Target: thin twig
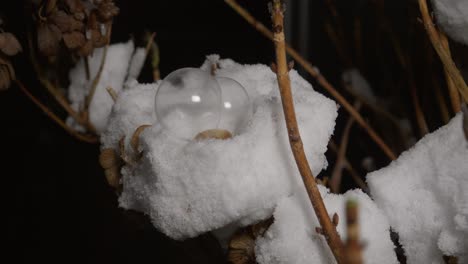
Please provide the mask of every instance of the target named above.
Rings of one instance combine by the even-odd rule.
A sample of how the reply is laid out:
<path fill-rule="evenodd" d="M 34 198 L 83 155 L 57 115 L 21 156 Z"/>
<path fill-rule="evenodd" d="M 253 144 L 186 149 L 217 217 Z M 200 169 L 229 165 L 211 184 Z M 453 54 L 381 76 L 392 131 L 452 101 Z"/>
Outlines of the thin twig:
<path fill-rule="evenodd" d="M 414 82 L 413 75 L 410 74 L 409 78 L 409 82 L 414 109 L 416 119 L 420 133 L 421 137 L 422 137 L 430 132 L 429 131 L 425 116 L 421 106 L 416 86 Z"/>
<path fill-rule="evenodd" d="M 449 76 L 450 76 L 456 87 L 464 99 L 465 102 L 468 102 L 468 88 L 464 80 L 456 66 L 451 57 L 444 48 L 442 41 L 440 39 L 440 34 L 435 27 L 435 26 L 430 15 L 426 0 L 418 0 L 419 6 L 421 13 L 423 21 L 424 26 L 431 42 L 438 55 L 441 60 L 443 65 Z"/>
<path fill-rule="evenodd" d="M 313 175 L 304 152 L 303 145 L 300 135 L 296 118 L 291 89 L 291 85 L 289 75 L 289 68 L 286 59 L 285 37 L 283 29 L 284 27 L 284 20 L 282 3 L 278 0 L 273 0 L 271 13 L 274 31 L 273 41 L 275 46 L 276 60 L 276 73 L 279 86 L 289 139 L 292 151 L 312 205 L 319 221 L 328 244 L 338 263 L 344 263 L 342 251 L 343 249 L 343 244 L 330 218 L 322 199 Z"/>
<path fill-rule="evenodd" d="M 30 59 L 37 76 L 40 82 L 52 96 L 67 113 L 70 116 L 79 124 L 87 128 L 91 127 L 89 123 L 79 115 L 79 113 L 74 110 L 69 103 L 62 93 L 60 92 L 58 88 L 53 85 L 48 79 L 44 77 L 40 67 L 36 59 L 34 52 L 34 48 L 32 42 L 32 38 L 30 34 L 28 34 L 28 40 L 30 55 Z"/>
<path fill-rule="evenodd" d="M 118 98 L 118 96 L 116 92 L 113 88 L 109 86 L 109 87 L 106 88 L 107 91 L 109 95 L 110 95 L 114 102 L 116 102 Z"/>
<path fill-rule="evenodd" d="M 341 184 L 342 175 L 342 171 L 345 166 L 346 154 L 347 148 L 349 141 L 349 135 L 353 124 L 355 120 L 352 116 L 350 116 L 344 128 L 339 147 L 336 160 L 329 183 L 330 189 L 333 193 L 339 193 Z M 357 101 L 354 106 L 358 111 L 361 106 L 361 102 Z"/>
<path fill-rule="evenodd" d="M 454 83 L 447 70 L 448 69 L 444 67 L 444 73 L 446 78 L 447 86 L 452 106 L 454 113 L 457 113 L 461 111 L 461 104 L 460 95 Z M 448 54 L 451 57 L 451 53 L 449 43 L 447 37 L 444 32 L 440 31 L 439 32 L 439 36 L 443 47 Z"/>
<path fill-rule="evenodd" d="M 86 135 L 79 133 L 72 128 L 68 126 L 65 122 L 56 115 L 43 104 L 29 92 L 19 80 L 15 80 L 15 81 L 22 92 L 35 104 L 53 121 L 61 127 L 71 135 L 82 141 L 89 143 L 98 143 L 98 139 L 96 136 L 92 135 Z"/>
<path fill-rule="evenodd" d="M 317 68 L 313 66 L 307 61 L 296 51 L 288 45 L 286 43 L 285 48 L 287 53 L 296 61 L 324 88 L 329 92 L 331 96 L 337 100 L 339 104 L 343 106 L 348 113 L 353 116 L 358 124 L 368 133 L 371 138 L 391 160 L 396 159 L 396 155 L 393 152 L 377 133 L 369 126 L 363 118 L 341 94 L 333 87 L 323 75 L 321 75 Z M 261 33 L 269 39 L 273 40 L 273 33 L 269 30 L 261 23 L 256 20 L 250 13 L 243 8 L 234 0 L 225 0 L 226 3 L 250 24 Z"/>
<path fill-rule="evenodd" d="M 146 51 L 146 56 L 147 58 L 149 52 L 151 52 L 151 64 L 153 71 L 153 81 L 157 81 L 160 80 L 160 74 L 159 65 L 160 59 L 159 52 L 159 48 L 155 41 L 154 42 L 155 33 L 149 34 L 148 32 L 146 35 L 147 42 Z"/>
<path fill-rule="evenodd" d="M 357 185 L 361 189 L 368 194 L 369 190 L 367 184 L 362 179 L 359 175 L 359 174 L 354 168 L 351 163 L 347 160 L 346 155 L 344 158 L 344 167 L 348 172 L 351 176 L 354 181 Z M 336 155 L 338 155 L 339 149 L 335 142 L 332 140 L 331 139 L 328 146 Z"/>
<path fill-rule="evenodd" d="M 103 53 L 101 59 L 100 65 L 96 75 L 93 81 L 89 92 L 88 95 L 85 100 L 84 111 L 86 114 L 86 118 L 90 117 L 87 115 L 89 108 L 90 105 L 96 90 L 98 84 L 100 80 L 101 75 L 104 68 L 105 63 L 108 49 L 110 41 L 110 37 L 112 28 L 112 22 L 109 22 L 107 28 L 106 35 L 107 39 L 107 43 L 103 49 Z"/>
<path fill-rule="evenodd" d="M 89 81 L 90 79 L 90 71 L 89 60 L 87 56 L 85 56 L 84 59 L 85 72 L 86 76 L 86 80 Z"/>
<path fill-rule="evenodd" d="M 450 116 L 447 104 L 443 96 L 442 89 L 437 79 L 436 81 L 435 75 L 432 75 L 432 82 L 434 85 L 435 93 L 437 101 L 439 105 L 439 107 L 441 114 L 442 119 L 445 125 L 446 124 L 450 121 Z M 459 92 L 457 91 L 456 91 L 457 93 Z"/>
<path fill-rule="evenodd" d="M 363 247 L 360 241 L 360 237 L 359 235 L 360 231 L 358 217 L 358 211 L 359 207 L 357 202 L 349 199 L 346 203 L 346 219 L 347 233 L 347 237 L 344 248 L 344 252 L 346 261 L 346 264 L 363 264 L 362 253 L 362 249 Z"/>

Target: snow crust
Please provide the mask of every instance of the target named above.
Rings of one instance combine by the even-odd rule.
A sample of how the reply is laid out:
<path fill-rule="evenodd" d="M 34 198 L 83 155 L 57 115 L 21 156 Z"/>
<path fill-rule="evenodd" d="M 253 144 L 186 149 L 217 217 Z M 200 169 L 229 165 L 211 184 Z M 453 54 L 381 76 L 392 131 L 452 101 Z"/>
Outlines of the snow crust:
<path fill-rule="evenodd" d="M 405 250 L 409 263 L 444 263 L 441 256 L 446 255 L 459 257 L 459 263 L 468 263 L 468 146 L 463 134 L 462 123 L 463 116 L 460 112 L 450 123 L 423 138 L 411 149 L 405 152 L 387 167 L 368 174 L 367 179 L 371 193 L 377 204 L 385 213 L 391 225 L 399 234 L 400 240 Z"/>

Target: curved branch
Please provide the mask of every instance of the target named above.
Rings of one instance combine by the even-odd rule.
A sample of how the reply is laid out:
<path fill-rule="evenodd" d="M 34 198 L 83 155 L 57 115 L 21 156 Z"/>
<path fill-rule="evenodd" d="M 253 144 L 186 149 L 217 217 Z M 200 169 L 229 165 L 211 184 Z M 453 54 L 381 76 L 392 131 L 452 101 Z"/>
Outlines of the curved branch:
<path fill-rule="evenodd" d="M 396 159 L 396 155 L 377 133 L 375 132 L 373 128 L 368 125 L 364 119 L 342 95 L 338 92 L 318 70 L 318 69 L 306 60 L 295 50 L 287 44 L 285 44 L 286 52 L 297 62 L 324 88 L 325 88 L 338 103 L 345 108 L 345 109 L 368 134 L 371 138 L 391 160 Z M 261 23 L 256 20 L 248 11 L 243 8 L 234 0 L 225 0 L 225 2 L 243 18 L 263 35 L 273 41 L 273 33 L 269 30 Z"/>

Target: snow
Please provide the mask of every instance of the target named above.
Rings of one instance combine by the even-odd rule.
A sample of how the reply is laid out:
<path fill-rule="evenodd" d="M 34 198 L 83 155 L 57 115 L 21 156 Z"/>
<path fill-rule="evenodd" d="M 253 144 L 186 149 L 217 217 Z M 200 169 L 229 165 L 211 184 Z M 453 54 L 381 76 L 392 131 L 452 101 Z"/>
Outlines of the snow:
<path fill-rule="evenodd" d="M 274 222 L 263 237 L 257 238 L 255 251 L 257 260 L 260 264 L 280 264 L 325 263 L 336 263 L 324 237 L 316 232 L 315 227 L 320 227 L 304 187 L 301 186 L 293 196 L 285 198 L 279 203 L 274 213 Z M 342 239 L 346 239 L 345 220 L 345 201 L 351 199 L 357 202 L 359 206 L 359 216 L 360 236 L 362 241 L 365 245 L 363 253 L 364 263 L 398 263 L 394 251 L 394 246 L 390 238 L 389 225 L 383 213 L 365 193 L 358 189 L 349 191 L 343 195 L 331 194 L 324 186 L 318 186 L 330 217 L 336 212 L 339 217 L 339 223 L 337 229 Z"/>
<path fill-rule="evenodd" d="M 354 93 L 365 99 L 367 101 L 371 103 L 376 104 L 377 103 L 377 99 L 373 92 L 371 87 L 369 83 L 362 75 L 358 69 L 354 68 L 350 68 L 350 69 L 345 70 L 342 75 L 342 79 L 345 83 L 349 84 L 349 89 Z"/>
<path fill-rule="evenodd" d="M 464 0 L 431 0 L 435 11 L 436 19 L 437 24 L 441 26 L 442 28 L 452 39 L 464 44 L 468 46 L 468 1 Z"/>
<path fill-rule="evenodd" d="M 102 133 L 106 128 L 108 119 L 114 102 L 105 88 L 110 87 L 118 94 L 123 88 L 134 49 L 134 45 L 131 40 L 126 43 L 122 43 L 109 45 L 104 66 L 92 100 L 89 107 L 89 117 L 91 124 L 95 127 L 98 134 Z M 82 58 L 73 69 L 69 72 L 70 84 L 68 91 L 68 97 L 74 110 L 80 112 L 83 110 L 87 94 L 88 94 L 100 66 L 104 48 L 94 49 L 93 55 L 88 58 L 90 73 L 90 79 L 86 80 L 86 74 L 84 61 Z M 70 116 L 66 122 L 77 130 L 83 131 L 84 129 L 77 124 Z"/>
<path fill-rule="evenodd" d="M 449 124 L 426 136 L 422 139 L 411 149 L 405 152 L 395 161 L 385 168 L 368 174 L 367 179 L 372 196 L 378 205 L 386 214 L 392 227 L 398 233 L 408 259 L 408 263 L 443 263 L 442 255 L 459 256 L 459 263 L 468 263 L 468 191 L 468 147 L 462 128 L 462 114 L 460 113 L 449 122 Z"/>
<path fill-rule="evenodd" d="M 139 125 L 154 124 L 144 130 L 140 137 L 139 147 L 143 154 L 141 159 L 136 164 L 124 166 L 122 170 L 123 191 L 119 199 L 120 207 L 142 211 L 149 215 L 154 226 L 170 237 L 178 240 L 196 236 L 202 233 L 230 225 L 248 225 L 269 217 L 280 200 L 290 195 L 300 179 L 290 148 L 286 131 L 276 77 L 267 65 L 241 65 L 229 59 L 218 60 L 220 67 L 215 74 L 234 79 L 245 88 L 253 102 L 254 113 L 252 119 L 242 132 L 227 140 L 219 140 L 185 141 L 171 135 L 160 126 L 152 112 L 157 83 L 143 87 L 134 83 L 134 87 L 122 93 L 114 107 L 107 130 L 102 136 L 103 147 L 117 147 L 119 139 L 125 137 L 127 150 L 131 149 L 128 145 L 128 140 Z M 324 154 L 327 148 L 327 144 L 334 128 L 334 122 L 337 115 L 337 106 L 333 101 L 314 91 L 311 86 L 293 70 L 291 74 L 292 87 L 299 125 L 307 156 L 315 176 L 328 165 Z M 210 56 L 201 68 L 209 72 L 211 60 L 217 60 L 218 56 Z"/>
<path fill-rule="evenodd" d="M 134 53 L 130 62 L 129 70 L 128 71 L 128 75 L 127 79 L 130 80 L 134 79 L 135 80 L 137 79 L 144 65 L 144 64 L 146 57 L 146 49 L 144 48 L 137 48 Z"/>

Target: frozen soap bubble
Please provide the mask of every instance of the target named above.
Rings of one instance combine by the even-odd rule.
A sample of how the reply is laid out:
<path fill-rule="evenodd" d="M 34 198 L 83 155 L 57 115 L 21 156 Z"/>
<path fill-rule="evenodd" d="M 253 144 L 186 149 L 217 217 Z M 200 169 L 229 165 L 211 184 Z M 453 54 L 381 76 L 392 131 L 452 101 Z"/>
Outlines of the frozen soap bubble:
<path fill-rule="evenodd" d="M 225 77 L 215 77 L 221 88 L 221 116 L 218 128 L 219 129 L 228 131 L 234 135 L 239 134 L 245 127 L 252 117 L 253 111 L 252 104 L 247 92 L 241 84 L 233 79 Z"/>
<path fill-rule="evenodd" d="M 161 124 L 170 134 L 180 138 L 188 140 L 192 139 L 201 132 L 217 128 L 221 117 L 221 94 L 219 85 L 215 78 L 206 72 L 196 68 L 182 68 L 171 73 L 163 80 L 156 94 L 155 101 L 155 111 L 158 120 Z"/>

